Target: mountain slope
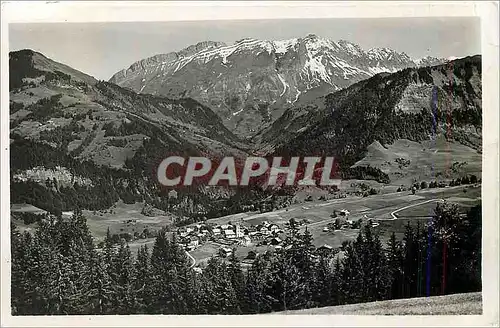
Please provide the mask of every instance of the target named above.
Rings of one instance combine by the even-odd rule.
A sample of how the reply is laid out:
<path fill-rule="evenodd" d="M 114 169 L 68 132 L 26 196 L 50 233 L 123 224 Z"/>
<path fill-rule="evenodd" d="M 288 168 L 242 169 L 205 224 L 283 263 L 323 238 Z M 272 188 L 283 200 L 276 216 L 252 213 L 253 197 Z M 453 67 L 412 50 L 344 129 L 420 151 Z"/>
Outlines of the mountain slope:
<path fill-rule="evenodd" d="M 51 60 L 36 52 L 21 51 L 10 54 L 11 71 L 15 81 L 11 85 L 10 99 L 12 132 L 22 137 L 28 137 L 39 140 L 41 134 L 47 135 L 69 126 L 78 125 L 83 132 L 99 137 L 104 144 L 108 137 L 123 138 L 135 134 L 143 134 L 148 138 L 161 138 L 164 143 L 172 142 L 172 147 L 178 150 L 191 147 L 198 147 L 198 151 L 206 150 L 211 151 L 209 140 L 215 144 L 223 144 L 226 151 L 244 147 L 237 137 L 225 128 L 218 117 L 207 107 L 190 98 L 171 99 L 149 95 L 140 95 L 110 83 L 97 81 L 91 77 Z M 31 72 L 23 74 L 19 67 L 27 67 L 22 62 L 33 64 Z M 90 149 L 87 145 L 82 153 L 93 153 L 96 149 Z M 149 126 L 142 130 L 140 125 Z M 95 145 L 95 138 L 89 142 Z M 156 135 L 147 130 L 155 130 Z M 68 142 L 77 141 L 76 134 L 75 139 Z"/>
<path fill-rule="evenodd" d="M 144 59 L 115 74 L 109 81 L 124 87 L 130 88 L 137 92 L 161 95 L 172 97 L 189 96 L 211 107 L 223 120 L 225 125 L 234 132 L 244 136 L 251 135 L 265 124 L 271 123 L 283 114 L 286 108 L 293 104 L 341 89 L 381 72 L 393 72 L 405 68 L 419 65 L 408 56 L 386 48 L 363 50 L 359 46 L 344 40 L 336 42 L 311 34 L 301 38 L 277 41 L 267 41 L 252 39 L 243 39 L 230 46 L 219 42 L 203 42 L 180 51 Z"/>
<path fill-rule="evenodd" d="M 57 78 L 64 78 L 70 75 L 74 81 L 84 82 L 93 85 L 98 81 L 93 78 L 66 65 L 52 61 L 41 54 L 28 49 L 24 50 L 9 53 L 9 71 L 10 69 L 9 80 L 10 90 L 22 87 L 25 83 L 29 83 L 31 79 L 43 78 L 46 81 L 53 80 L 57 80 Z"/>
<path fill-rule="evenodd" d="M 139 94 L 111 83 L 100 81 L 28 50 L 10 53 L 11 197 L 13 202 L 25 202 L 49 211 L 71 210 L 77 207 L 92 209 L 108 208 L 119 199 L 129 202 L 145 201 L 161 209 L 172 209 L 189 215 L 218 216 L 234 213 L 268 195 L 260 190 L 249 188 L 239 192 L 222 188 L 204 189 L 199 185 L 179 190 L 179 202 L 173 203 L 165 197 L 166 190 L 159 188 L 155 172 L 160 161 L 170 154 L 218 158 L 225 156 L 245 157 L 251 153 L 285 156 L 324 155 L 337 157 L 345 178 L 374 179 L 387 184 L 389 176 L 376 169 L 358 170 L 370 145 L 380 141 L 381 148 L 399 139 L 418 141 L 430 140 L 434 133 L 445 136 L 480 151 L 481 141 L 481 69 L 479 56 L 457 60 L 446 66 L 406 69 L 392 74 L 381 73 L 334 93 L 305 102 L 305 106 L 295 105 L 254 139 L 256 148 L 242 141 L 228 129 L 218 115 L 206 106 L 190 98 L 169 98 L 147 94 Z M 190 51 L 200 53 L 196 47 Z M 213 202 L 222 199 L 225 203 Z"/>
<path fill-rule="evenodd" d="M 120 198 L 130 202 L 154 198 L 160 191 L 156 183 L 156 169 L 160 161 L 171 154 L 181 155 L 220 157 L 227 155 L 242 157 L 246 156 L 246 146 L 222 124 L 220 118 L 207 107 L 190 98 L 172 99 L 149 95 L 140 95 L 110 83 L 95 80 L 91 77 L 29 50 L 10 53 L 10 135 L 12 202 L 27 202 L 48 210 L 68 210 L 77 206 L 88 209 L 108 207 Z"/>
<path fill-rule="evenodd" d="M 301 314 L 332 315 L 336 314 L 343 315 L 480 315 L 483 313 L 482 308 L 482 297 L 481 293 L 467 293 L 463 294 L 456 294 L 441 296 L 423 297 L 407 299 L 394 300 L 326 307 L 289 311 L 273 313 L 276 314 L 296 315 Z"/>
<path fill-rule="evenodd" d="M 380 74 L 342 90 L 326 96 L 323 104 L 310 105 L 307 109 L 300 108 L 290 110 L 256 138 L 260 152 L 278 155 L 310 156 L 317 155 L 335 156 L 345 166 L 351 166 L 362 158 L 369 145 L 376 141 L 387 145 L 398 139 L 407 139 L 415 141 L 431 140 L 434 135 L 445 135 L 448 140 L 454 140 L 480 151 L 481 147 L 481 125 L 482 121 L 481 92 L 481 56 L 475 56 L 457 60 L 445 65 L 421 68 L 410 68 L 391 74 Z"/>

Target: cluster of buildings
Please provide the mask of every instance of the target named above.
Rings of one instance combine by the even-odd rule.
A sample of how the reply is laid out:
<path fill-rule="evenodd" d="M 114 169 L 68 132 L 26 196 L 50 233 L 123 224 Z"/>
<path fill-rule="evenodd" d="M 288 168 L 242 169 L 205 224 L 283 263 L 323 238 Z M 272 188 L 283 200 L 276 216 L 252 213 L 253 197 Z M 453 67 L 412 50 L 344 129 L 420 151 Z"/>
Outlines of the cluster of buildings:
<path fill-rule="evenodd" d="M 178 243 L 183 246 L 185 250 L 189 251 L 194 249 L 198 247 L 210 237 L 211 232 L 209 227 L 199 224 L 193 226 L 181 227 L 177 229 L 177 233 L 179 238 Z"/>
<path fill-rule="evenodd" d="M 193 250 L 205 242 L 210 240 L 226 246 L 237 245 L 249 246 L 253 243 L 270 244 L 277 244 L 281 243 L 279 236 L 284 233 L 283 229 L 277 224 L 265 221 L 257 225 L 250 225 L 246 226 L 239 223 L 235 224 L 229 223 L 220 225 L 212 224 L 198 224 L 190 226 L 178 228 L 176 233 L 179 237 L 179 243 L 188 251 Z"/>
<path fill-rule="evenodd" d="M 252 247 L 249 250 L 247 255 L 240 261 L 243 268 L 247 267 L 253 263 L 258 256 L 260 256 L 259 251 L 266 253 L 277 251 L 286 250 L 294 246 L 286 241 L 288 240 L 286 229 L 291 223 L 285 223 L 282 227 L 278 224 L 265 221 L 258 224 L 245 224 L 242 220 L 237 223 L 218 224 L 210 223 L 200 223 L 189 226 L 181 227 L 177 229 L 178 243 L 183 246 L 186 251 L 191 251 L 209 241 L 218 245 L 218 249 L 217 254 L 212 254 L 224 258 L 229 258 L 233 253 L 237 246 L 257 246 L 257 248 Z M 330 253 L 334 252 L 333 246 L 325 245 L 317 248 L 315 253 L 310 255 L 314 261 L 319 258 L 320 253 Z M 296 227 L 306 224 L 304 220 L 296 222 Z M 199 267 L 195 267 L 194 270 L 202 271 Z M 260 246 L 269 246 L 262 248 L 258 248 Z"/>

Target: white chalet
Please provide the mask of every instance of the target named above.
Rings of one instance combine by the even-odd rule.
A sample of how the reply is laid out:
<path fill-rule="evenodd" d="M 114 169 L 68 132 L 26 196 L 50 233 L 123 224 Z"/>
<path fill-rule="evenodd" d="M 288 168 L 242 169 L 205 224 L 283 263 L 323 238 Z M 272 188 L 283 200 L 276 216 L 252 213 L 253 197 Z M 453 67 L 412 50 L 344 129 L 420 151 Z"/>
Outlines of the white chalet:
<path fill-rule="evenodd" d="M 265 234 L 269 234 L 270 231 L 269 230 L 266 226 L 257 226 L 257 229 L 260 233 Z"/>
<path fill-rule="evenodd" d="M 172 190 L 168 192 L 168 196 L 169 200 L 171 198 L 177 198 L 178 194 L 176 190 Z"/>
<path fill-rule="evenodd" d="M 189 238 L 188 236 L 189 244 L 189 245 L 194 246 L 198 246 L 199 244 L 199 238 L 195 236 L 190 236 Z"/>

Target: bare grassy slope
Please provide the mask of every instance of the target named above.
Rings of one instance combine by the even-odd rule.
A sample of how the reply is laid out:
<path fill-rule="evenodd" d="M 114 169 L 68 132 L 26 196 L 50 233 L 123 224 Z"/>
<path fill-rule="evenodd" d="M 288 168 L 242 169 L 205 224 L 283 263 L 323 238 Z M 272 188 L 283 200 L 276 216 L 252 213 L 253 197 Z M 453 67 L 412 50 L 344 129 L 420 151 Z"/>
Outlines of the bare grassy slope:
<path fill-rule="evenodd" d="M 329 315 L 333 314 L 346 315 L 482 315 L 482 296 L 480 292 L 476 293 L 454 294 L 454 295 L 427 297 L 376 302 L 365 303 L 309 309 L 279 312 L 273 314 L 310 314 Z"/>
<path fill-rule="evenodd" d="M 379 169 L 388 174 L 392 184 L 397 185 L 409 185 L 416 181 L 424 181 L 453 179 L 464 176 L 466 174 L 474 174 L 481 178 L 481 153 L 477 150 L 455 141 L 447 141 L 442 135 L 432 140 L 428 140 L 420 142 L 411 141 L 406 139 L 397 139 L 393 143 L 383 146 L 377 140 L 367 147 L 366 154 L 360 161 L 356 162 L 354 166 L 363 166 L 370 165 Z"/>

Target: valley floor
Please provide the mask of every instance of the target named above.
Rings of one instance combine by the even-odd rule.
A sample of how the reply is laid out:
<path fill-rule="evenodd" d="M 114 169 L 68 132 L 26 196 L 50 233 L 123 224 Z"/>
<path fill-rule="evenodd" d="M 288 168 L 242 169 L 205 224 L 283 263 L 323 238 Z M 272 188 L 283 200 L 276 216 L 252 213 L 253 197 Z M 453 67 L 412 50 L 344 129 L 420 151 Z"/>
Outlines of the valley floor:
<path fill-rule="evenodd" d="M 312 233 L 314 245 L 318 247 L 326 244 L 335 248 L 340 247 L 344 241 L 354 240 L 358 233 L 359 229 L 345 229 L 333 231 L 324 231 L 325 227 L 337 219 L 330 217 L 334 210 L 338 211 L 345 209 L 349 211 L 348 219 L 354 221 L 361 219 L 365 222 L 369 219 L 380 224 L 372 229 L 379 234 L 383 242 L 387 241 L 392 232 L 396 233 L 397 237 L 401 238 L 406 225 L 409 221 L 414 223 L 418 221 L 424 224 L 433 214 L 433 210 L 438 202 L 442 200 L 458 204 L 464 210 L 481 202 L 481 184 L 440 188 L 432 188 L 420 190 L 414 195 L 407 191 L 379 194 L 366 197 L 350 196 L 345 198 L 322 201 L 316 200 L 291 205 L 286 208 L 264 213 L 250 212 L 236 214 L 208 220 L 208 222 L 220 225 L 230 222 L 244 226 L 255 226 L 265 221 L 276 224 L 282 227 L 293 217 L 298 221 L 306 219 L 309 223 L 300 227 L 301 232 L 306 228 Z M 120 233 L 127 232 L 133 234 L 146 228 L 153 231 L 171 222 L 171 218 L 166 216 L 150 217 L 141 214 L 143 203 L 129 204 L 119 202 L 110 210 L 102 212 L 83 211 L 93 236 L 100 241 L 105 235 L 109 226 L 112 233 Z M 197 262 L 201 266 L 224 245 L 209 241 L 202 244 L 190 252 Z M 249 251 L 262 252 L 273 246 L 267 245 L 257 246 L 256 241 L 246 246 L 240 245 L 236 246 L 236 254 L 238 258 L 244 259 Z M 152 246 L 155 239 L 151 238 L 130 241 L 129 246 L 134 254 L 141 245 Z M 15 223 L 23 230 L 30 230 L 33 226 L 25 226 L 20 221 Z M 23 207 L 18 210 L 19 205 L 13 204 L 13 211 L 19 210 L 28 211 Z"/>
<path fill-rule="evenodd" d="M 402 238 L 405 226 L 410 221 L 413 225 L 418 221 L 424 225 L 432 216 L 437 203 L 443 200 L 457 204 L 462 208 L 461 212 L 465 213 L 468 208 L 481 203 L 481 185 L 473 185 L 426 189 L 418 191 L 414 196 L 408 191 L 376 195 L 365 197 L 352 197 L 322 201 L 314 201 L 291 205 L 285 209 L 262 213 L 242 213 L 209 220 L 208 222 L 222 225 L 229 222 L 245 225 L 258 225 L 265 221 L 282 226 L 292 218 L 299 220 L 306 219 L 310 223 L 300 227 L 301 232 L 306 228 L 312 233 L 314 245 L 318 247 L 326 244 L 335 248 L 340 247 L 344 241 L 354 240 L 358 233 L 359 229 L 345 229 L 333 231 L 324 231 L 325 227 L 337 219 L 329 217 L 334 210 L 338 211 L 345 209 L 350 212 L 348 219 L 354 221 L 361 219 L 366 222 L 369 218 L 380 224 L 372 229 L 379 234 L 384 244 L 395 231 L 397 238 Z M 217 251 L 218 247 L 214 243 L 208 242 L 191 252 L 198 262 L 202 263 Z M 237 256 L 242 260 L 251 251 L 262 252 L 271 246 L 250 246 L 237 246 L 236 251 Z"/>

